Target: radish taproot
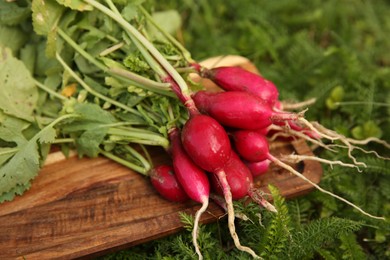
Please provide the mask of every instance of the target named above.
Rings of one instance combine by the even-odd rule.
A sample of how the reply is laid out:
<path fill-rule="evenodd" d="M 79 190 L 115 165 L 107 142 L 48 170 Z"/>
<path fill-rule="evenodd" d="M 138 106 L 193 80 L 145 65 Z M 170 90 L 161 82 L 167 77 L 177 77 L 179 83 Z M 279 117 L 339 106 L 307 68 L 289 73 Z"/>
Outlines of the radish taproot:
<path fill-rule="evenodd" d="M 203 258 L 197 242 L 198 228 L 201 215 L 205 212 L 208 206 L 209 202 L 210 186 L 207 174 L 204 170 L 197 166 L 187 154 L 182 145 L 179 128 L 172 128 L 168 133 L 171 144 L 171 155 L 173 163 L 173 167 L 178 180 L 186 193 L 191 199 L 202 204 L 201 208 L 196 213 L 194 221 L 194 225 L 192 234 L 193 236 L 193 243 L 200 260 Z"/>
<path fill-rule="evenodd" d="M 160 165 L 151 169 L 149 173 L 150 179 L 153 186 L 160 195 L 164 198 L 170 201 L 177 202 L 184 202 L 190 199 L 183 189 L 181 185 L 178 181 L 173 168 L 171 165 Z"/>
<path fill-rule="evenodd" d="M 192 96 L 196 106 L 201 113 L 205 113 L 209 115 L 225 126 L 234 127 L 244 129 L 258 129 L 265 128 L 277 121 L 296 120 L 302 116 L 301 114 L 297 113 L 277 112 L 272 110 L 270 106 L 262 102 L 261 99 L 249 93 L 238 91 L 234 91 L 213 93 L 206 91 L 199 91 L 192 95 Z"/>
<path fill-rule="evenodd" d="M 183 127 L 181 137 L 183 146 L 188 154 L 196 164 L 205 170 L 213 174 L 216 174 L 222 187 L 225 200 L 228 211 L 228 225 L 230 233 L 237 248 L 250 254 L 256 258 L 260 258 L 251 248 L 241 245 L 237 234 L 235 230 L 234 218 L 235 218 L 231 191 L 223 169 L 227 163 L 231 155 L 231 146 L 229 138 L 224 128 L 216 120 L 211 117 L 206 115 L 199 114 L 190 116 L 190 117 Z"/>
<path fill-rule="evenodd" d="M 264 78 L 258 74 L 254 73 L 237 66 L 223 66 L 210 69 L 203 68 L 200 73 L 203 78 L 207 78 L 211 80 L 223 89 L 227 91 L 242 91 L 250 93 L 255 95 L 259 97 L 266 103 L 272 107 L 277 102 L 279 94 L 278 90 L 274 84 L 270 81 Z"/>

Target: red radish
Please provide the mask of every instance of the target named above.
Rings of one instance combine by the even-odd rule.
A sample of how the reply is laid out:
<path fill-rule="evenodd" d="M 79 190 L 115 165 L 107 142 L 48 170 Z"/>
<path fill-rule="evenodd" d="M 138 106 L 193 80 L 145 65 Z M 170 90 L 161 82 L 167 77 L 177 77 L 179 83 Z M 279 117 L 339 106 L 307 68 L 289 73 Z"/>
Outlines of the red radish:
<path fill-rule="evenodd" d="M 229 67 L 219 67 L 211 69 L 204 69 L 200 72 L 202 77 L 207 78 L 211 80 L 223 89 L 227 91 L 244 91 L 255 95 L 259 97 L 266 103 L 271 106 L 274 106 L 278 99 L 279 93 L 275 85 L 270 81 L 257 74 L 251 72 L 240 67 Z"/>
<path fill-rule="evenodd" d="M 208 206 L 209 200 L 210 187 L 208 177 L 205 171 L 198 167 L 191 159 L 187 154 L 184 149 L 181 142 L 180 133 L 177 128 L 172 128 L 169 133 L 169 138 L 171 142 L 171 151 L 173 163 L 174 170 L 176 175 L 179 182 L 182 186 L 188 196 L 193 200 L 197 202 L 202 203 L 202 207 L 198 210 L 195 216 L 193 232 L 193 243 L 200 260 L 202 257 L 197 241 L 198 228 L 199 222 L 201 216 L 206 210 Z"/>
<path fill-rule="evenodd" d="M 241 199 L 248 195 L 248 191 L 251 187 L 253 183 L 252 175 L 249 170 L 244 163 L 242 163 L 238 155 L 232 150 L 231 156 L 228 161 L 224 168 L 227 180 L 229 184 L 232 195 L 232 199 L 235 200 Z M 212 186 L 218 194 L 223 195 L 222 187 L 216 175 L 212 174 L 210 177 L 211 184 Z"/>
<path fill-rule="evenodd" d="M 265 136 L 262 135 L 256 131 L 246 130 L 236 130 L 231 133 L 232 138 L 236 149 L 239 155 L 246 160 L 252 162 L 257 162 L 262 161 L 267 159 L 268 155 L 268 150 L 265 148 L 268 147 L 268 141 Z"/>
<path fill-rule="evenodd" d="M 198 166 L 209 172 L 216 172 L 222 169 L 230 157 L 231 151 L 231 147 L 229 138 L 224 128 L 214 119 L 210 116 L 199 114 L 200 115 L 191 116 L 182 129 L 182 140 L 184 148 Z"/>
<path fill-rule="evenodd" d="M 228 224 L 230 233 L 237 248 L 250 254 L 254 257 L 258 258 L 258 255 L 250 248 L 241 245 L 237 234 L 235 230 L 234 218 L 235 218 L 231 192 L 224 170 L 223 170 L 231 155 L 231 147 L 229 138 L 225 130 L 216 120 L 209 116 L 200 114 L 195 115 L 191 115 L 189 119 L 184 126 L 182 130 L 182 142 L 185 149 L 194 162 L 202 168 L 207 171 L 217 175 L 219 181 L 222 187 L 225 200 L 228 211 Z"/>
<path fill-rule="evenodd" d="M 244 129 L 259 129 L 267 127 L 273 123 L 278 121 L 293 120 L 298 119 L 302 115 L 294 113 L 280 112 L 273 111 L 269 105 L 263 103 L 261 99 L 249 93 L 240 91 L 234 91 L 213 93 L 205 91 L 199 91 L 193 95 L 193 99 L 197 108 L 198 108 L 201 113 L 205 113 L 216 119 L 220 123 L 226 126 Z"/>
<path fill-rule="evenodd" d="M 255 202 L 261 205 L 267 209 L 276 213 L 276 209 L 269 202 L 264 199 L 259 190 L 254 187 L 253 178 L 251 173 L 249 169 L 242 161 L 236 153 L 233 150 L 230 158 L 224 169 L 228 183 L 230 187 L 233 199 L 236 200 L 241 199 L 248 196 Z M 210 179 L 211 179 L 211 183 L 217 194 L 223 194 L 222 186 L 218 179 L 212 175 Z"/>
<path fill-rule="evenodd" d="M 244 162 L 252 174 L 252 175 L 254 178 L 258 176 L 260 176 L 268 172 L 271 161 L 267 159 L 262 161 L 254 162 L 244 161 Z"/>
<path fill-rule="evenodd" d="M 189 198 L 178 181 L 174 173 L 173 167 L 169 165 L 160 165 L 153 168 L 149 173 L 150 179 L 153 186 L 160 195 L 166 199 L 175 202 L 183 202 L 188 200 Z"/>

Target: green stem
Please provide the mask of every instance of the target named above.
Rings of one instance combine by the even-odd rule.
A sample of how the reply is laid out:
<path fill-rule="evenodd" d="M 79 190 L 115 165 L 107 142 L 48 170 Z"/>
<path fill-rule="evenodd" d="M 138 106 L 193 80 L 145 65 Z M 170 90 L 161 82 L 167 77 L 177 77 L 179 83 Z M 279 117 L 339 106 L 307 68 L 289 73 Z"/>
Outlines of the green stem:
<path fill-rule="evenodd" d="M 51 143 L 56 144 L 70 143 L 74 143 L 76 141 L 72 138 L 60 138 L 56 139 Z"/>
<path fill-rule="evenodd" d="M 189 51 L 178 41 L 172 35 L 168 33 L 160 27 L 148 12 L 141 6 L 139 6 L 139 8 L 144 15 L 151 24 L 171 42 L 174 46 L 180 50 L 185 60 L 190 64 L 195 63 L 195 62 L 191 57 L 191 55 Z"/>
<path fill-rule="evenodd" d="M 160 78 L 166 78 L 167 74 L 162 68 L 155 60 L 145 48 L 133 34 L 127 31 L 127 33 L 130 38 L 137 48 L 141 53 L 145 59 L 146 61 L 152 69 L 154 71 L 158 74 Z M 121 17 L 121 14 L 111 0 L 106 0 L 106 2 L 112 11 L 117 15 Z"/>
<path fill-rule="evenodd" d="M 107 132 L 107 134 L 111 135 L 109 140 L 117 141 L 124 140 L 136 143 L 164 147 L 162 148 L 167 149 L 169 145 L 169 141 L 165 138 L 158 134 L 154 132 L 148 131 L 144 129 L 140 129 L 132 128 L 128 127 L 130 128 L 109 128 Z"/>
<path fill-rule="evenodd" d="M 136 29 L 121 16 L 116 13 L 105 6 L 94 0 L 83 0 L 87 3 L 99 10 L 103 13 L 110 17 L 114 20 L 135 37 L 154 57 L 157 61 L 166 71 L 172 78 L 180 88 L 183 96 L 186 98 L 190 99 L 190 92 L 186 83 L 180 75 L 175 69 L 151 43 Z"/>
<path fill-rule="evenodd" d="M 160 79 L 163 79 L 167 77 L 168 75 L 160 65 L 158 62 L 157 63 L 151 54 L 150 56 L 150 54 L 138 40 L 130 33 L 128 33 L 129 36 L 132 41 L 136 46 L 137 48 L 141 53 L 145 59 L 146 61 L 152 69 L 152 70 L 156 72 Z"/>
<path fill-rule="evenodd" d="M 67 100 L 67 98 L 54 91 L 38 81 L 34 79 L 34 83 L 41 89 L 53 96 L 59 99 L 63 100 Z"/>
<path fill-rule="evenodd" d="M 107 67 L 105 65 L 98 61 L 92 56 L 82 48 L 70 37 L 60 28 L 58 27 L 57 31 L 60 36 L 73 48 L 80 54 L 90 62 L 103 71 L 107 71 Z"/>
<path fill-rule="evenodd" d="M 338 105 L 369 105 L 382 106 L 389 107 L 390 105 L 389 103 L 377 102 L 358 101 L 346 101 L 344 102 L 336 102 L 333 104 Z"/>
<path fill-rule="evenodd" d="M 173 97 L 176 96 L 170 90 L 170 83 L 163 83 L 157 82 L 126 70 L 117 67 L 109 68 L 102 63 L 97 60 L 91 55 L 82 48 L 70 37 L 63 31 L 59 27 L 58 29 L 59 35 L 72 47 L 81 55 L 91 63 L 93 64 L 103 71 L 114 77 L 125 81 L 128 83 L 147 90 L 160 94 Z"/>
<path fill-rule="evenodd" d="M 114 161 L 131 169 L 146 176 L 147 175 L 147 171 L 146 169 L 128 161 L 113 154 L 105 151 L 101 149 L 100 153 L 104 155 L 106 157 Z"/>
<path fill-rule="evenodd" d="M 148 172 L 151 168 L 151 163 L 150 163 L 137 151 L 133 148 L 130 146 L 128 145 L 124 147 L 125 149 L 126 150 L 137 159 L 138 159 L 140 163 L 144 166 L 146 172 Z"/>
<path fill-rule="evenodd" d="M 158 89 L 167 91 L 166 90 L 170 87 L 170 83 L 165 83 L 157 82 L 141 76 L 137 74 L 127 70 L 116 67 L 112 68 L 110 68 L 108 72 L 122 77 L 126 78 L 144 85 L 152 87 Z"/>
<path fill-rule="evenodd" d="M 106 96 L 98 92 L 93 89 L 80 78 L 64 61 L 58 53 L 56 53 L 56 57 L 57 59 L 61 64 L 69 73 L 86 91 L 95 96 L 105 101 L 134 114 L 139 115 L 138 111 L 121 103 Z"/>

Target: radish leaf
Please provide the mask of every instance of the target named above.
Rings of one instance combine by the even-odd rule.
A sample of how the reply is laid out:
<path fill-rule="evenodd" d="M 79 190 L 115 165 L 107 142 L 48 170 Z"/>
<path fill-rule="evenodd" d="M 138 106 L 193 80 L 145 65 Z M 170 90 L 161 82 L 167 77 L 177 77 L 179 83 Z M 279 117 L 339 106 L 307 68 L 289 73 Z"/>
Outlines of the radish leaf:
<path fill-rule="evenodd" d="M 24 63 L 13 57 L 10 49 L 0 47 L 0 108 L 4 113 L 29 121 L 33 120 L 32 114 L 35 108 L 38 97 L 38 92 L 34 82 L 28 70 L 25 66 Z"/>

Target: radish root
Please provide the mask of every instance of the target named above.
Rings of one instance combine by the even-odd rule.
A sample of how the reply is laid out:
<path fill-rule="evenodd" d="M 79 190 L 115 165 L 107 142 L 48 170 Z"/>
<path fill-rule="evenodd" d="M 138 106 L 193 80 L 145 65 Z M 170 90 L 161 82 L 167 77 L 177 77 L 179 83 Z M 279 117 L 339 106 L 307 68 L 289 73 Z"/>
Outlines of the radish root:
<path fill-rule="evenodd" d="M 360 168 L 357 165 L 353 164 L 344 163 L 344 162 L 337 160 L 339 161 L 331 161 L 323 158 L 315 157 L 317 156 L 301 155 L 292 154 L 288 155 L 284 155 L 280 158 L 284 161 L 287 161 L 293 163 L 297 163 L 306 160 L 318 161 L 319 162 L 329 164 L 333 169 L 333 165 L 340 165 L 346 167 L 357 168 L 359 172 L 361 172 Z"/>
<path fill-rule="evenodd" d="M 234 221 L 235 217 L 232 199 L 232 196 L 228 182 L 226 178 L 225 172 L 221 170 L 216 173 L 219 180 L 223 189 L 223 191 L 226 203 L 228 214 L 228 225 L 230 233 L 235 245 L 239 250 L 244 251 L 248 253 L 257 259 L 261 259 L 261 257 L 256 254 L 251 248 L 244 246 L 241 245 L 237 234 L 235 230 L 235 226 Z"/>
<path fill-rule="evenodd" d="M 278 212 L 276 208 L 269 202 L 263 197 L 261 190 L 256 189 L 255 187 L 251 187 L 248 192 L 249 195 L 251 199 L 255 202 L 259 204 L 269 211 L 277 213 Z"/>
<path fill-rule="evenodd" d="M 205 212 L 208 206 L 209 202 L 210 201 L 206 198 L 203 203 L 201 207 L 196 213 L 194 221 L 194 225 L 192 233 L 193 243 L 194 246 L 197 254 L 198 254 L 198 259 L 201 260 L 203 259 L 199 246 L 197 242 L 198 233 L 199 227 L 199 223 L 201 215 Z"/>
<path fill-rule="evenodd" d="M 368 213 L 356 205 L 349 201 L 335 194 L 324 189 L 304 176 L 289 165 L 279 160 L 275 157 L 271 155 L 269 155 L 269 159 L 276 164 L 281 167 L 287 170 L 291 173 L 302 179 L 310 184 L 320 191 L 342 201 L 347 204 L 351 206 L 362 213 L 363 214 L 369 217 L 374 219 L 385 220 L 385 218 L 383 217 L 375 216 Z"/>
<path fill-rule="evenodd" d="M 285 127 L 274 125 L 268 126 L 268 130 L 284 131 L 283 132 L 279 132 L 272 135 L 269 139 L 272 141 L 276 140 L 279 137 L 291 137 L 291 135 L 293 135 L 300 138 L 310 142 L 326 149 L 333 152 L 338 152 L 335 150 L 330 148 L 330 146 L 325 144 L 320 140 L 311 137 L 299 131 L 298 131 L 291 129 L 287 124 L 286 127 Z"/>
<path fill-rule="evenodd" d="M 287 110 L 293 110 L 302 109 L 304 107 L 310 106 L 316 102 L 316 98 L 312 98 L 301 102 L 292 103 L 288 102 L 281 102 L 282 109 Z"/>

